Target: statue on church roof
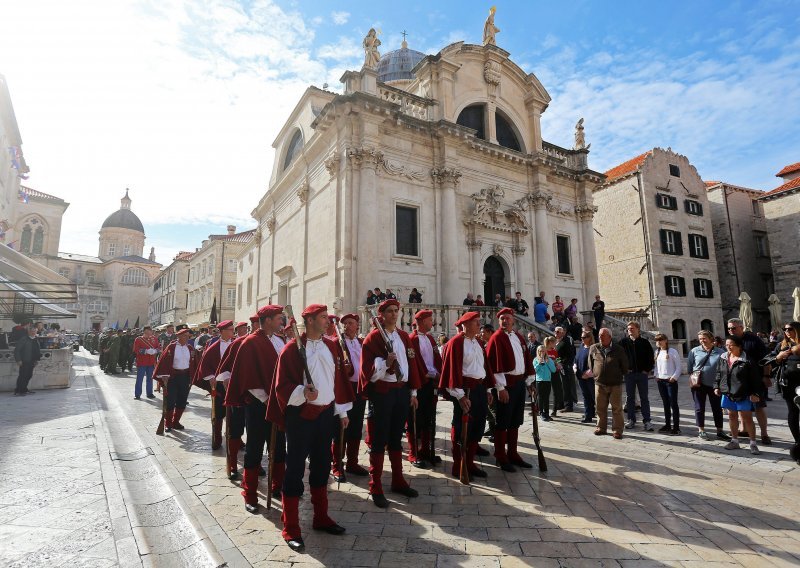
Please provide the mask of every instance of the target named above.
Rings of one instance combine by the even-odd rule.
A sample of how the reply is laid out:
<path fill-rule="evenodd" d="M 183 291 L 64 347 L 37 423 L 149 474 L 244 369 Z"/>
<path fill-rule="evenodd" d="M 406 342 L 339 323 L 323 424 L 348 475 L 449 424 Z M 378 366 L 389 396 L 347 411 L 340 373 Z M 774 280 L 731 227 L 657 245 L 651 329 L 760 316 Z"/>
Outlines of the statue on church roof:
<path fill-rule="evenodd" d="M 380 60 L 380 54 L 377 48 L 381 45 L 381 41 L 378 39 L 376 30 L 372 27 L 363 41 L 363 47 L 365 51 L 365 56 L 364 67 L 370 69 L 376 69 L 377 66 Z"/>
<path fill-rule="evenodd" d="M 584 124 L 584 118 L 580 118 L 575 127 L 575 141 L 574 150 L 588 150 L 591 144 L 587 146 L 585 142 L 585 136 L 583 122 Z"/>
<path fill-rule="evenodd" d="M 496 10 L 496 6 L 492 6 L 489 11 L 489 15 L 485 22 L 483 34 L 483 45 L 496 45 L 496 35 L 501 30 L 494 25 L 494 18 Z"/>

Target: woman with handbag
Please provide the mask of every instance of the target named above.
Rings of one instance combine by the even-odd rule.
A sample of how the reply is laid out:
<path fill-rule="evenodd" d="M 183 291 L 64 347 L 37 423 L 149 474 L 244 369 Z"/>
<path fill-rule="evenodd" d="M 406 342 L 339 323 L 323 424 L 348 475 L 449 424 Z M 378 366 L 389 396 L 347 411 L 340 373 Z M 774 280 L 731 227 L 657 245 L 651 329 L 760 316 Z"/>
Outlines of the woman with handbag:
<path fill-rule="evenodd" d="M 714 393 L 714 386 L 720 356 L 724 354 L 725 350 L 715 345 L 715 336 L 707 330 L 701 330 L 697 335 L 700 345 L 692 349 L 688 356 L 687 367 L 690 374 L 690 386 L 695 410 L 696 424 L 699 430 L 698 437 L 703 440 L 707 440 L 708 436 L 705 430 L 705 421 L 706 399 L 709 402 L 717 431 L 716 435 L 718 439 L 727 441 L 731 438 L 724 433 L 723 415 L 721 407 L 721 397 Z"/>
<path fill-rule="evenodd" d="M 786 402 L 788 411 L 788 424 L 794 439 L 795 447 L 792 452 L 792 457 L 800 463 L 800 407 L 797 403 L 800 396 L 796 391 L 800 386 L 800 322 L 791 322 L 783 326 L 783 340 L 777 344 L 772 354 L 775 358 L 776 365 L 780 365 L 778 380 L 783 398 Z"/>
<path fill-rule="evenodd" d="M 670 348 L 668 337 L 664 334 L 659 333 L 654 337 L 657 347 L 654 358 L 656 366 L 654 370 L 658 388 L 663 404 L 664 409 L 665 425 L 659 429 L 659 433 L 666 433 L 670 435 L 680 435 L 679 420 L 678 391 L 678 380 L 681 374 L 681 360 L 679 354 L 674 348 Z"/>
<path fill-rule="evenodd" d="M 755 362 L 749 359 L 744 351 L 743 341 L 741 337 L 730 335 L 726 340 L 726 348 L 727 352 L 720 357 L 715 384 L 715 393 L 722 396 L 722 408 L 728 410 L 729 421 L 732 439 L 724 448 L 728 450 L 740 449 L 738 438 L 740 421 L 750 440 L 750 451 L 754 456 L 761 453 L 756 444 L 755 427 L 753 420 L 753 414 L 755 410 L 755 404 L 759 402 L 762 389 L 762 382 L 761 373 Z"/>

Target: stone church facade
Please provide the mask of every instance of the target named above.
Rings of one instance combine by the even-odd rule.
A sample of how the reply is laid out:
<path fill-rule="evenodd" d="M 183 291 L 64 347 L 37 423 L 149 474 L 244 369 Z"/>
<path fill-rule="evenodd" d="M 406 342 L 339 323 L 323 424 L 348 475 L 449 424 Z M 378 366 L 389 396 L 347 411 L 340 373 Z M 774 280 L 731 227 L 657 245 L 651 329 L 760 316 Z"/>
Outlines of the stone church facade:
<path fill-rule="evenodd" d="M 593 234 L 593 192 L 604 176 L 590 169 L 580 123 L 573 151 L 542 141 L 540 120 L 551 99 L 543 85 L 509 58 L 509 53 L 494 45 L 451 44 L 433 56 L 414 51 L 404 47 L 384 55 L 376 65 L 344 73 L 342 95 L 311 87 L 304 93 L 274 142 L 276 157 L 269 188 L 252 213 L 259 225 L 251 248 L 258 254 L 256 300 L 246 310 L 271 302 L 301 304 L 324 301 L 338 311 L 348 311 L 364 303 L 368 288 L 392 289 L 402 301 L 415 286 L 428 304 L 460 304 L 467 293 L 512 296 L 519 290 L 530 303 L 540 289 L 552 296 L 576 297 L 585 310 L 598 290 Z"/>

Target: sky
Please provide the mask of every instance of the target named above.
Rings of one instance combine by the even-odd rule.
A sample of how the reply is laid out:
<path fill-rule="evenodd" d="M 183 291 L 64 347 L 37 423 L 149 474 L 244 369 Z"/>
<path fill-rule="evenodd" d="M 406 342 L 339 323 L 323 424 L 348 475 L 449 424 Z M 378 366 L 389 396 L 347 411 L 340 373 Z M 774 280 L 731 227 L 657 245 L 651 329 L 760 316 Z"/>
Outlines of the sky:
<path fill-rule="evenodd" d="M 129 187 L 133 210 L 143 221 L 147 236 L 145 255 L 154 245 L 158 261 L 167 265 L 179 250 L 194 250 L 209 233 L 224 233 L 228 223 L 242 230 L 256 227 L 251 212 L 267 188 L 274 156 L 273 141 L 301 94 L 310 85 L 341 91 L 341 74 L 364 63 L 361 40 L 371 26 L 381 30 L 382 52 L 398 48 L 406 30 L 410 48 L 433 54 L 454 41 L 480 44 L 489 3 L 451 0 L 335 3 L 313 0 L 74 0 L 0 0 L 0 73 L 7 78 L 31 174 L 25 184 L 69 201 L 61 233 L 61 251 L 96 255 L 99 228 Z M 574 0 L 566 3 L 496 0 L 497 42 L 521 68 L 536 75 L 553 98 L 541 120 L 544 139 L 571 148 L 575 121 L 584 117 L 591 168 L 602 172 L 657 145 L 686 155 L 703 178 L 768 190 L 780 184 L 774 173 L 800 158 L 800 1 L 749 1 L 673 0 L 669 2 Z"/>

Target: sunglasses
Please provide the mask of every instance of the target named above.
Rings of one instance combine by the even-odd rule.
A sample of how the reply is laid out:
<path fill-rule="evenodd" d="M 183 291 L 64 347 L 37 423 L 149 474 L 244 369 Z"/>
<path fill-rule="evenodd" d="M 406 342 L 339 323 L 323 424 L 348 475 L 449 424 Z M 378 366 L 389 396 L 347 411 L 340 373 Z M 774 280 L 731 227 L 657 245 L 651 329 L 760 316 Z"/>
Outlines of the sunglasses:
<path fill-rule="evenodd" d="M 795 331 L 794 328 L 790 327 L 785 327 L 783 330 L 786 332 L 791 331 Z"/>

